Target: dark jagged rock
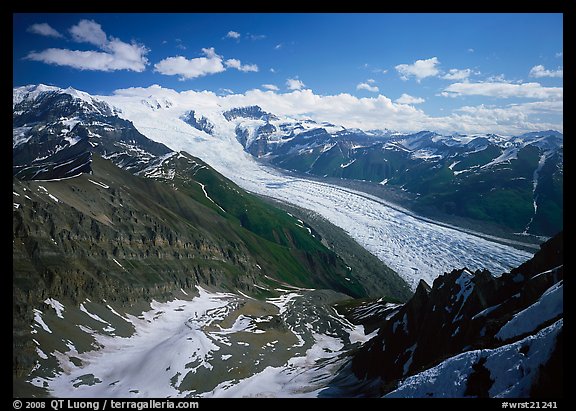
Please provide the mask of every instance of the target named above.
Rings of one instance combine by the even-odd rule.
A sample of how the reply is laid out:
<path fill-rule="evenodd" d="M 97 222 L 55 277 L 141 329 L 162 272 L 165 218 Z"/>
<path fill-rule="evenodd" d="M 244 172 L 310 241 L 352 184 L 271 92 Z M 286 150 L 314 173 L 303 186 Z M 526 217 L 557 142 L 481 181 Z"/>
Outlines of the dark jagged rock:
<path fill-rule="evenodd" d="M 116 111 L 105 103 L 88 97 L 79 98 L 69 94 L 64 90 L 42 92 L 18 102 L 14 105 L 13 121 L 15 132 L 13 147 L 13 175 L 22 180 L 32 179 L 45 180 L 70 177 L 91 171 L 91 155 L 94 153 L 110 159 L 118 166 L 136 173 L 150 166 L 150 162 L 171 152 L 165 145 L 152 141 L 138 132 L 131 122 L 118 117 Z M 80 93 L 73 90 L 72 94 Z"/>
<path fill-rule="evenodd" d="M 359 380 L 381 379 L 382 395 L 395 388 L 398 381 L 434 366 L 449 358 L 463 352 L 479 349 L 490 349 L 517 341 L 528 334 L 521 332 L 514 336 L 499 335 L 500 331 L 515 315 L 533 305 L 549 290 L 563 279 L 563 237 L 561 233 L 545 243 L 532 259 L 499 277 L 494 277 L 487 271 L 470 272 L 466 269 L 456 270 L 437 277 L 431 289 L 424 281 L 420 282 L 414 296 L 392 316 L 380 324 L 378 334 L 361 348 L 352 360 L 352 370 Z M 482 368 L 482 362 L 478 362 L 468 381 L 467 391 L 471 395 L 484 396 L 490 386 L 490 378 Z M 526 330 L 533 334 L 559 318 L 554 317 L 538 323 L 526 325 Z M 543 368 L 541 382 L 550 387 L 551 369 L 557 368 L 554 364 Z"/>
<path fill-rule="evenodd" d="M 207 118 L 203 116 L 196 118 L 196 114 L 194 110 L 190 110 L 189 112 L 185 114 L 182 118 L 183 121 L 197 129 L 205 132 L 208 134 L 212 134 L 214 129 L 214 125 Z"/>
<path fill-rule="evenodd" d="M 266 121 L 272 120 L 276 120 L 278 118 L 276 116 L 270 113 L 265 112 L 261 107 L 257 106 L 248 106 L 246 107 L 234 108 L 223 113 L 224 117 L 229 121 L 239 117 L 249 119 L 262 119 Z"/>

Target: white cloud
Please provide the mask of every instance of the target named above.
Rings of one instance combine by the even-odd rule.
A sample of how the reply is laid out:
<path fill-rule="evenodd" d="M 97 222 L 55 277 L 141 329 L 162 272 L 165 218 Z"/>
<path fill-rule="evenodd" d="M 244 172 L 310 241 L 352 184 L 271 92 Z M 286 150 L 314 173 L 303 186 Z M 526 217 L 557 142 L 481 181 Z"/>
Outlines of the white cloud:
<path fill-rule="evenodd" d="M 224 64 L 225 64 L 227 68 L 233 68 L 243 72 L 258 72 L 258 66 L 255 64 L 242 65 L 239 59 L 229 59 L 227 60 L 226 60 Z"/>
<path fill-rule="evenodd" d="M 412 131 L 429 130 L 446 133 L 458 132 L 471 133 L 497 133 L 507 135 L 516 135 L 528 131 L 554 129 L 563 131 L 562 121 L 563 109 L 562 101 L 541 101 L 501 106 L 466 106 L 442 117 L 433 117 L 411 105 L 395 103 L 387 97 L 382 95 L 371 97 L 359 98 L 346 93 L 335 95 L 318 95 L 309 89 L 280 93 L 270 90 L 253 89 L 241 94 L 219 95 L 209 91 L 187 91 L 179 93 L 170 89 L 164 89 L 159 86 L 153 86 L 146 88 L 134 88 L 115 91 L 119 99 L 125 96 L 138 96 L 147 97 L 151 95 L 165 96 L 183 106 L 213 109 L 220 108 L 227 109 L 240 106 L 259 105 L 267 112 L 295 118 L 308 118 L 340 124 L 348 128 L 381 129 L 386 128 L 401 131 Z"/>
<path fill-rule="evenodd" d="M 47 23 L 37 23 L 39 24 L 34 24 L 28 27 L 27 31 L 32 33 L 37 34 L 48 37 L 61 38 L 63 37 L 63 35 L 53 28 Z"/>
<path fill-rule="evenodd" d="M 262 87 L 268 90 L 277 91 L 280 89 L 275 85 L 273 84 L 262 84 Z"/>
<path fill-rule="evenodd" d="M 85 51 L 53 48 L 46 49 L 40 52 L 33 51 L 27 54 L 26 59 L 62 66 L 67 66 L 82 70 L 108 71 L 125 70 L 140 72 L 144 71 L 148 62 L 146 55 L 149 50 L 143 45 L 135 43 L 126 43 L 114 37 L 108 37 L 99 24 L 91 20 L 81 20 L 78 24 L 71 27 L 69 31 L 75 41 L 88 43 L 96 46 L 102 51 L 96 50 Z"/>
<path fill-rule="evenodd" d="M 562 58 L 563 56 L 563 52 L 557 52 L 556 54 L 555 52 L 555 57 L 558 58 Z"/>
<path fill-rule="evenodd" d="M 540 78 L 545 77 L 550 77 L 555 78 L 553 77 L 562 78 L 563 76 L 563 68 L 561 67 L 554 71 L 548 70 L 542 65 L 537 65 L 533 67 L 532 67 L 529 73 L 530 77 Z"/>
<path fill-rule="evenodd" d="M 379 92 L 379 88 L 377 86 L 369 84 L 371 82 L 369 81 L 363 83 L 359 83 L 356 87 L 357 90 L 364 90 L 372 92 Z"/>
<path fill-rule="evenodd" d="M 470 53 L 473 53 L 475 51 L 474 48 L 469 48 L 466 50 Z"/>
<path fill-rule="evenodd" d="M 471 95 L 502 98 L 510 98 L 514 97 L 523 98 L 531 98 L 549 100 L 557 100 L 563 98 L 563 87 L 544 87 L 537 83 L 526 83 L 516 84 L 501 82 L 469 83 L 465 82 L 463 83 L 454 83 L 445 88 L 441 95 L 448 97 L 454 97 L 467 95 Z"/>
<path fill-rule="evenodd" d="M 154 65 L 156 71 L 165 75 L 176 75 L 180 76 L 180 80 L 184 80 L 222 72 L 226 70 L 223 64 L 222 57 L 216 54 L 215 50 L 212 48 L 203 48 L 202 53 L 206 56 L 197 58 L 187 59 L 181 56 L 170 57 L 162 60 Z"/>
<path fill-rule="evenodd" d="M 531 131 L 537 131 L 553 129 L 563 132 L 562 120 L 563 110 L 563 101 L 538 101 L 521 104 L 512 104 L 500 107 L 482 105 L 476 106 L 465 106 L 456 110 L 450 117 L 455 126 L 459 124 L 462 131 L 472 133 L 480 131 L 487 132 L 492 129 L 501 134 L 516 135 Z M 549 120 L 542 121 L 543 116 L 553 119 L 558 119 L 557 122 Z"/>
<path fill-rule="evenodd" d="M 401 64 L 394 67 L 398 72 L 402 80 L 408 80 L 411 76 L 415 77 L 418 82 L 422 79 L 428 77 L 435 76 L 439 73 L 439 69 L 436 67 L 440 63 L 436 56 L 425 60 L 418 60 L 411 64 Z"/>
<path fill-rule="evenodd" d="M 396 99 L 395 102 L 399 104 L 420 104 L 424 102 L 425 102 L 425 98 L 415 97 L 405 93 L 403 93 L 400 98 Z"/>
<path fill-rule="evenodd" d="M 296 78 L 294 79 L 289 78 L 289 79 L 286 80 L 286 85 L 289 90 L 300 90 L 305 87 L 305 84 L 300 80 Z"/>
<path fill-rule="evenodd" d="M 468 78 L 472 72 L 471 69 L 450 69 L 448 73 L 441 77 L 444 79 L 451 80 L 463 80 Z"/>
<path fill-rule="evenodd" d="M 241 34 L 235 31 L 229 31 L 225 37 L 225 38 L 238 39 L 241 37 Z"/>
<path fill-rule="evenodd" d="M 86 42 L 102 48 L 107 44 L 108 40 L 106 33 L 102 30 L 101 25 L 92 20 L 81 20 L 78 24 L 71 27 L 69 31 L 72 35 L 73 39 L 77 42 Z"/>
<path fill-rule="evenodd" d="M 278 44 L 273 48 L 276 50 L 278 50 L 282 48 L 284 46 L 282 45 L 284 44 L 280 43 Z"/>
<path fill-rule="evenodd" d="M 376 80 L 372 79 L 367 79 L 366 82 L 370 84 L 372 84 L 376 83 Z"/>
<path fill-rule="evenodd" d="M 504 74 L 497 74 L 499 75 L 495 75 L 489 76 L 486 80 L 486 82 L 501 83 L 511 83 L 511 81 L 506 79 Z"/>

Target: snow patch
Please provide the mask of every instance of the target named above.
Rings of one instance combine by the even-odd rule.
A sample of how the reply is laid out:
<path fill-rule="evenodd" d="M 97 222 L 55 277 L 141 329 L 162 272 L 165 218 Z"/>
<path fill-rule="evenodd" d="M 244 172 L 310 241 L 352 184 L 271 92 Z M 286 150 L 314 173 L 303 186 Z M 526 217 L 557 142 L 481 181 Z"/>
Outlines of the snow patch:
<path fill-rule="evenodd" d="M 64 318 L 62 314 L 64 311 L 64 307 L 62 303 L 61 303 L 55 299 L 51 298 L 47 298 L 44 302 L 45 303 L 52 307 L 56 312 L 57 317 L 61 318 L 62 319 Z"/>
<path fill-rule="evenodd" d="M 107 189 L 111 188 L 109 186 L 103 183 L 92 180 L 93 179 L 89 179 L 87 180 L 94 184 L 103 188 Z"/>
<path fill-rule="evenodd" d="M 53 333 L 43 320 L 42 315 L 43 315 L 42 311 L 38 310 L 39 309 L 35 309 L 33 310 L 34 314 L 34 322 L 38 324 L 45 331 L 49 333 Z"/>
<path fill-rule="evenodd" d="M 506 398 L 528 397 L 533 383 L 538 374 L 538 368 L 548 360 L 555 346 L 556 337 L 562 328 L 564 320 L 560 320 L 542 330 L 535 335 L 527 337 L 515 343 L 506 345 L 493 349 L 475 350 L 462 353 L 446 360 L 434 367 L 407 378 L 400 383 L 399 387 L 385 396 L 389 398 L 413 398 L 436 397 L 452 398 L 465 396 L 468 381 L 473 371 L 472 366 L 482 358 L 486 358 L 485 367 L 489 370 L 491 379 L 495 380 L 489 391 L 489 396 L 493 398 L 497 397 Z M 527 354 L 522 354 L 521 347 L 528 347 Z"/>
<path fill-rule="evenodd" d="M 557 317 L 563 313 L 563 281 L 560 281 L 548 289 L 534 304 L 519 312 L 499 330 L 495 337 L 502 340 L 516 337 L 526 333 L 531 332 L 538 328 L 540 325 Z"/>
<path fill-rule="evenodd" d="M 109 323 L 101 318 L 95 314 L 90 313 L 85 307 L 83 303 L 81 303 L 80 306 L 80 311 L 84 312 L 86 314 L 93 319 L 99 322 L 109 325 Z"/>

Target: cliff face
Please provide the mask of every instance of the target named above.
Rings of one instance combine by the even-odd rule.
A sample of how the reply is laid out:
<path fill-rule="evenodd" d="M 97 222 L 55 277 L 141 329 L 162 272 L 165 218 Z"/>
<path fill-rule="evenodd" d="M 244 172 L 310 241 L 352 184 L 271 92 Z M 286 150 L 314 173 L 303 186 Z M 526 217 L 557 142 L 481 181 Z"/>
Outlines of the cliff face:
<path fill-rule="evenodd" d="M 198 183 L 192 183 L 201 194 L 173 187 L 165 182 L 135 176 L 94 154 L 91 166 L 94 174 L 58 181 L 13 181 L 13 280 L 16 369 L 25 371 L 33 360 L 26 353 L 33 349 L 28 331 L 33 315 L 32 308 L 40 306 L 46 298 L 54 298 L 78 304 L 87 298 L 129 305 L 154 298 L 166 298 L 175 290 L 192 288 L 195 284 L 206 284 L 229 290 L 242 290 L 253 295 L 263 293 L 257 286 L 281 281 L 304 287 L 337 287 L 352 295 L 360 295 L 364 292 L 356 280 L 343 281 L 349 273 L 344 263 L 305 230 L 296 226 L 296 220 L 283 213 L 290 225 L 277 223 L 277 233 L 256 230 L 244 226 L 206 195 Z M 260 224 L 274 222 L 272 217 L 263 215 Z"/>
<path fill-rule="evenodd" d="M 542 380 L 552 376 L 550 369 L 555 357 L 561 356 L 563 306 L 563 238 L 560 234 L 543 244 L 534 258 L 510 272 L 496 278 L 486 271 L 472 273 L 466 269 L 455 270 L 438 277 L 431 287 L 422 281 L 411 299 L 386 320 L 380 322 L 378 334 L 361 348 L 352 360 L 351 369 L 358 379 L 378 380 L 380 395 L 396 390 L 399 396 L 420 395 L 418 390 L 406 388 L 409 380 L 413 386 L 424 379 L 422 375 L 452 364 L 455 357 L 473 353 L 478 357 L 469 366 L 460 370 L 466 390 L 454 395 L 465 396 L 487 396 L 495 393 L 488 390 L 497 386 L 499 375 L 495 369 L 486 369 L 483 364 L 493 351 L 512 350 L 515 344 L 525 349 L 527 360 L 530 341 L 537 341 L 549 326 L 560 327 L 549 341 L 552 350 L 542 357 L 537 365 L 527 365 L 511 357 L 504 361 L 505 367 L 523 369 L 534 374 L 522 387 L 515 387 L 517 394 L 527 395 L 531 391 L 541 390 Z M 561 391 L 562 381 L 556 368 L 553 387 Z M 430 390 L 430 396 L 439 395 L 438 391 Z M 548 390 L 547 395 L 559 393 Z M 476 353 L 485 352 L 484 356 Z"/>
<path fill-rule="evenodd" d="M 118 306 L 129 307 L 156 299 L 167 300 L 181 289 L 196 291 L 194 285 L 201 284 L 224 290 L 244 292 L 257 297 L 270 297 L 279 285 L 336 290 L 355 297 L 383 293 L 405 300 L 409 294 L 408 286 L 395 274 L 394 282 L 367 291 L 360 281 L 362 275 L 323 245 L 321 239 L 303 222 L 247 193 L 200 160 L 186 153 L 177 153 L 143 135 L 128 121 L 118 118 L 116 109 L 81 92 L 45 87 L 32 87 L 14 95 L 13 132 L 13 244 L 14 373 L 19 376 L 28 373 L 38 357 L 30 330 L 36 309 L 46 306 L 46 299 L 52 298 L 77 306 L 87 299 L 106 300 Z"/>

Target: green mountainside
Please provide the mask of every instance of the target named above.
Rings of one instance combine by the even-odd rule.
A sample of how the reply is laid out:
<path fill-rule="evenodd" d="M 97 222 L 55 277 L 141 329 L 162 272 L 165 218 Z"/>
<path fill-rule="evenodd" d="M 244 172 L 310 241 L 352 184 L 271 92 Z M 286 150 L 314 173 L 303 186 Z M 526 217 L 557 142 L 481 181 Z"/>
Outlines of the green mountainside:
<path fill-rule="evenodd" d="M 399 276 L 367 290 L 362 284 L 363 273 L 356 270 L 323 245 L 301 221 L 245 192 L 201 161 L 185 153 L 175 154 L 162 163 L 155 178 L 135 176 L 95 154 L 91 157 L 92 174 L 56 181 L 13 181 L 13 287 L 15 367 L 18 374 L 30 369 L 35 354 L 29 331 L 33 318 L 33 307 L 39 307 L 47 297 L 77 304 L 88 298 L 129 306 L 155 298 L 168 299 L 176 290 L 192 288 L 195 284 L 205 284 L 225 290 L 240 290 L 256 297 L 270 297 L 270 289 L 286 284 L 297 287 L 334 289 L 353 297 L 385 295 L 404 301 L 411 293 Z M 161 177 L 163 171 L 174 178 Z"/>

